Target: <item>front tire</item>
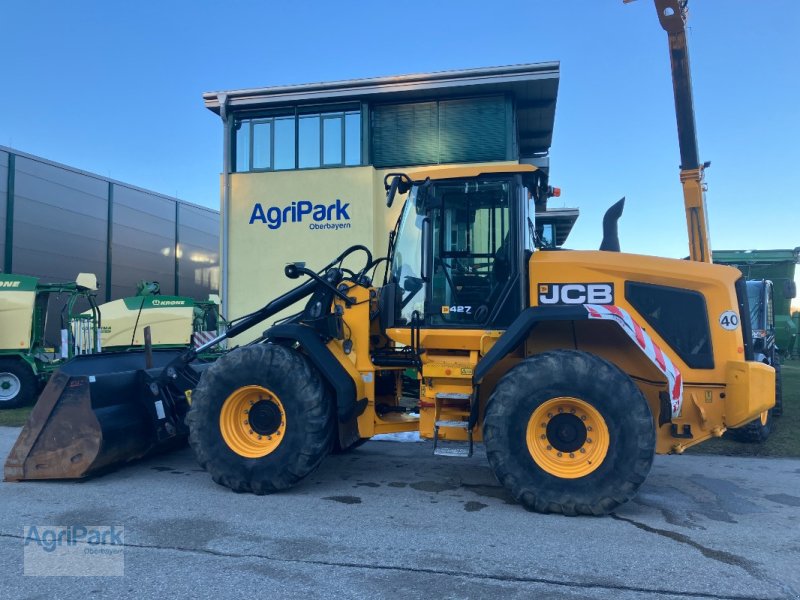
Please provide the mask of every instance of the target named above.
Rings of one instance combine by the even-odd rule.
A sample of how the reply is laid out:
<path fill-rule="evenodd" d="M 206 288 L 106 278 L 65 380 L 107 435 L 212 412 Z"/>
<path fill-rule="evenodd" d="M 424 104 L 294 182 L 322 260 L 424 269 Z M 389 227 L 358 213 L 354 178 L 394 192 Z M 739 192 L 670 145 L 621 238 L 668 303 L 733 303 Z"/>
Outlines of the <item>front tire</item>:
<path fill-rule="evenodd" d="M 488 459 L 498 479 L 526 509 L 542 513 L 585 514 L 606 514 L 633 498 L 652 467 L 655 444 L 655 432 L 652 414 L 642 393 L 630 378 L 615 365 L 597 356 L 584 352 L 563 350 L 543 353 L 523 360 L 499 381 L 487 404 L 483 430 Z"/>
<path fill-rule="evenodd" d="M 39 383 L 30 366 L 21 359 L 0 359 L 0 410 L 17 408 L 32 404 L 36 398 L 39 390 Z"/>
<path fill-rule="evenodd" d="M 298 351 L 272 344 L 258 344 L 237 349 L 218 359 L 203 375 L 192 395 L 192 406 L 187 416 L 190 432 L 189 441 L 201 466 L 210 473 L 214 481 L 235 491 L 265 494 L 289 488 L 314 471 L 330 451 L 334 426 L 332 405 L 325 392 L 324 385 L 318 373 Z"/>

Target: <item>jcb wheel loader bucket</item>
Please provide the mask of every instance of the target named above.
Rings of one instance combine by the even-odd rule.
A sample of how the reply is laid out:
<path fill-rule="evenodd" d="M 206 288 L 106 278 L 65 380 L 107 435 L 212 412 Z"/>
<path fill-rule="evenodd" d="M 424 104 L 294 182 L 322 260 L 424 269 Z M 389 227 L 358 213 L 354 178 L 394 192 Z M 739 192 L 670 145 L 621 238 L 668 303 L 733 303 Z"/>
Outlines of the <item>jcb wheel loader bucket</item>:
<path fill-rule="evenodd" d="M 144 352 L 126 352 L 79 356 L 66 363 L 51 376 L 5 463 L 5 481 L 80 478 L 168 447 L 186 438 L 187 431 L 182 421 L 187 409 L 183 396 L 171 395 L 166 399 L 152 381 L 181 351 L 153 351 L 152 368 L 146 370 Z"/>

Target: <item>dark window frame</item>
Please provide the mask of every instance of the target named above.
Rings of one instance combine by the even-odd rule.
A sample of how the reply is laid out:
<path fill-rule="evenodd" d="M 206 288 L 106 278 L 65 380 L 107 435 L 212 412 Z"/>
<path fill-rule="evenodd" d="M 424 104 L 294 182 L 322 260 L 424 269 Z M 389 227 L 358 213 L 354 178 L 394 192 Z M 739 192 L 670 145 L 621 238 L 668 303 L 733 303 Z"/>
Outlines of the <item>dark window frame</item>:
<path fill-rule="evenodd" d="M 655 332 L 660 336 L 690 369 L 708 370 L 715 368 L 715 360 L 707 302 L 705 297 L 700 291 L 637 281 L 625 281 L 625 299 Z M 653 291 L 672 294 L 681 293 L 697 298 L 701 301 L 703 319 L 705 326 L 705 334 L 707 338 L 708 354 L 687 354 L 684 349 L 676 347 L 674 332 L 667 332 L 662 327 L 648 319 L 639 302 L 632 297 L 631 290 L 633 286 L 652 289 Z"/>

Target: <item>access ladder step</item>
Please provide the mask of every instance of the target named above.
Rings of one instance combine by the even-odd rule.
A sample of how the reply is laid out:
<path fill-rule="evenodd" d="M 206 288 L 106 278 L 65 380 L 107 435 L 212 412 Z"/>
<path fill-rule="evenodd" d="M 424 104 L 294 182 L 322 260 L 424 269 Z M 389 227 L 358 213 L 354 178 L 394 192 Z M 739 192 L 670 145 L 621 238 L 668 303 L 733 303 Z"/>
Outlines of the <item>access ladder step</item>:
<path fill-rule="evenodd" d="M 467 457 L 471 457 L 473 453 L 473 434 L 472 429 L 467 428 L 467 423 L 459 421 L 437 421 L 434 428 L 433 447 L 433 454 L 439 456 Z M 442 440 L 439 439 L 440 423 L 454 423 L 452 426 L 463 427 L 467 429 L 468 440 L 466 444 L 462 442 Z"/>
<path fill-rule="evenodd" d="M 444 420 L 439 420 L 434 423 L 436 428 L 442 427 L 451 428 L 459 428 L 466 429 L 468 426 L 468 421 Z"/>
<path fill-rule="evenodd" d="M 469 401 L 471 398 L 471 394 L 463 393 L 457 393 L 450 392 L 446 393 L 436 393 L 435 398 L 438 400 L 454 400 Z"/>
<path fill-rule="evenodd" d="M 462 457 L 467 458 L 471 456 L 471 447 L 467 444 L 462 443 L 457 446 L 449 444 L 445 442 L 440 442 L 434 450 L 434 455 L 440 456 L 457 457 Z"/>

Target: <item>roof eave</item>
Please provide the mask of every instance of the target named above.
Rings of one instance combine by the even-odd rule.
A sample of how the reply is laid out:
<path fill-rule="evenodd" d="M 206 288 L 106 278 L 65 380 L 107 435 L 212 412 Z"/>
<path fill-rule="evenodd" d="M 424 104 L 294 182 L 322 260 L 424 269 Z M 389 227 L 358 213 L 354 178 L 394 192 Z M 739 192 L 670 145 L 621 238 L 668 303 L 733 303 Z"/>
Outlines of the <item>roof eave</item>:
<path fill-rule="evenodd" d="M 370 78 L 318 83 L 209 92 L 203 94 L 205 107 L 219 114 L 221 95 L 227 96 L 229 106 L 236 107 L 300 103 L 309 103 L 368 97 L 379 94 L 443 90 L 442 89 L 540 79 L 558 78 L 560 66 L 558 61 L 507 66 Z"/>

